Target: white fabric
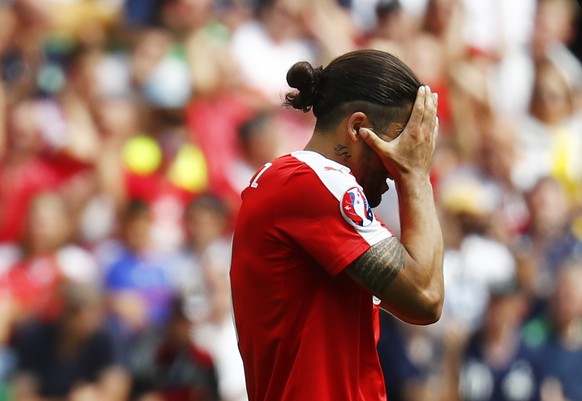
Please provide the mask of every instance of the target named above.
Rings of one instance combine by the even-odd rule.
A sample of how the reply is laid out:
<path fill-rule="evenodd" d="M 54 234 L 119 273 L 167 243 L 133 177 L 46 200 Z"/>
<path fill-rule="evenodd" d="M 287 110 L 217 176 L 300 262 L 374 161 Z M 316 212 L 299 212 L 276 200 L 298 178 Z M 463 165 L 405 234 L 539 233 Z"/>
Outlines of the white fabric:
<path fill-rule="evenodd" d="M 471 329 L 477 328 L 481 322 L 489 297 L 489 288 L 514 280 L 516 272 L 516 263 L 514 257 L 506 246 L 496 241 L 476 235 L 469 235 L 464 239 L 462 244 L 458 250 L 449 249 L 445 252 L 444 261 L 444 280 L 446 293 L 443 316 L 441 324 L 445 325 L 451 320 L 459 322 Z"/>
<path fill-rule="evenodd" d="M 307 61 L 313 63 L 315 59 L 315 53 L 307 41 L 297 40 L 290 40 L 279 43 L 275 43 L 267 33 L 262 25 L 255 20 L 242 25 L 234 32 L 231 42 L 231 52 L 239 68 L 246 83 L 260 91 L 276 104 L 280 104 L 289 88 L 286 83 L 286 74 L 290 67 L 298 61 Z"/>
<path fill-rule="evenodd" d="M 338 201 L 342 214 L 348 223 L 352 224 L 360 235 L 372 246 L 383 240 L 392 236 L 391 232 L 383 226 L 376 217 L 372 214 L 373 220 L 367 224 L 363 226 L 354 225 L 344 214 L 342 208 L 342 200 L 347 191 L 356 186 L 361 192 L 362 189 L 348 168 L 338 163 L 328 159 L 315 152 L 307 151 L 292 152 L 292 156 L 305 163 L 315 172 L 321 181 L 330 192 Z M 365 200 L 366 205 L 368 200 Z"/>

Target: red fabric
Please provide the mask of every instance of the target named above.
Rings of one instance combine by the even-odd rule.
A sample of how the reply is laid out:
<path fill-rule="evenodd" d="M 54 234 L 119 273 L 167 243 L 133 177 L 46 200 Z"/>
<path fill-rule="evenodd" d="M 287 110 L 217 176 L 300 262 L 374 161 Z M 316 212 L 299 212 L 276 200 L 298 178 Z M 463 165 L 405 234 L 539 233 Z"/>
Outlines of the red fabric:
<path fill-rule="evenodd" d="M 206 158 L 209 176 L 209 191 L 221 196 L 231 196 L 227 178 L 230 170 L 230 166 L 236 158 L 239 152 L 238 143 L 238 131 L 240 124 L 252 116 L 253 110 L 236 95 L 227 93 L 220 96 L 209 98 L 196 98 L 188 107 L 186 111 L 188 128 L 190 132 L 191 141 L 199 146 Z"/>
<path fill-rule="evenodd" d="M 340 213 L 340 201 L 307 164 L 289 155 L 275 160 L 272 166 L 254 176 L 258 187 L 245 189 L 235 231 L 231 277 L 234 310 L 241 354 L 244 359 L 249 401 L 343 401 L 386 400 L 385 387 L 376 349 L 379 332 L 378 307 L 373 304 L 372 295 L 360 287 L 346 275 L 340 274 L 345 267 L 370 248 L 370 244 L 356 227 L 350 224 Z M 353 187 L 355 179 L 336 165 L 321 167 L 322 174 L 329 174 L 336 189 Z M 390 236 L 386 229 L 377 224 L 381 236 Z"/>
<path fill-rule="evenodd" d="M 125 174 L 125 180 L 127 195 L 131 199 L 139 199 L 149 204 L 153 204 L 158 200 L 167 196 L 171 197 L 177 200 L 180 204 L 185 205 L 194 198 L 195 194 L 186 190 L 180 188 L 170 182 L 163 176 L 161 172 L 155 172 L 151 174 L 141 175 L 126 171 Z"/>
<path fill-rule="evenodd" d="M 58 178 L 63 181 L 70 179 L 79 174 L 85 173 L 93 170 L 93 166 L 87 163 L 75 159 L 64 153 L 59 153 L 51 156 L 50 161 L 51 168 Z"/>
<path fill-rule="evenodd" d="M 60 175 L 53 169 L 52 165 L 40 159 L 34 159 L 24 164 L 16 167 L 0 166 L 0 242 L 19 242 L 24 230 L 29 204 L 33 197 L 39 192 L 44 190 L 55 189 L 61 182 Z"/>
<path fill-rule="evenodd" d="M 450 92 L 448 84 L 446 81 L 437 81 L 435 82 L 430 82 L 429 84 L 433 93 L 438 93 L 438 104 L 437 115 L 439 119 L 440 133 L 448 134 L 448 131 L 452 123 L 451 120 L 451 113 L 452 115 L 450 100 Z"/>
<path fill-rule="evenodd" d="M 201 385 L 195 385 L 193 382 L 192 385 L 185 385 L 161 389 L 160 391 L 165 401 L 210 401 L 214 399 L 209 393 L 208 389 Z M 171 366 L 173 361 L 177 358 L 182 358 L 184 350 L 175 348 L 172 344 L 165 343 L 160 346 L 157 352 L 155 361 L 157 365 L 166 366 Z M 187 353 L 194 365 L 209 369 L 214 367 L 214 363 L 211 354 L 202 349 L 192 344 L 188 348 Z"/>
<path fill-rule="evenodd" d="M 54 255 L 46 255 L 48 256 L 37 257 L 27 260 L 21 262 L 12 267 L 4 276 L 0 277 L 0 293 L 8 295 L 18 305 L 20 314 L 27 316 L 33 316 L 39 319 L 46 321 L 54 319 L 60 311 L 62 303 L 59 293 L 59 288 L 63 277 Z"/>

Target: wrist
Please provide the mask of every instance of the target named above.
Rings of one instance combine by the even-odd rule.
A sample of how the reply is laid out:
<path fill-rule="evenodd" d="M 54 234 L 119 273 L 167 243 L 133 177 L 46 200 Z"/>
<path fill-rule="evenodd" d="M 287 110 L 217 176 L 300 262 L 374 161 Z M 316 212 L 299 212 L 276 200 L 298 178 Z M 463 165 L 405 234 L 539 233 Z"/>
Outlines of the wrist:
<path fill-rule="evenodd" d="M 432 193 L 432 184 L 430 180 L 430 176 L 426 174 L 411 172 L 412 173 L 403 174 L 398 177 L 395 181 L 396 188 L 398 193 L 410 195 L 421 193 Z"/>

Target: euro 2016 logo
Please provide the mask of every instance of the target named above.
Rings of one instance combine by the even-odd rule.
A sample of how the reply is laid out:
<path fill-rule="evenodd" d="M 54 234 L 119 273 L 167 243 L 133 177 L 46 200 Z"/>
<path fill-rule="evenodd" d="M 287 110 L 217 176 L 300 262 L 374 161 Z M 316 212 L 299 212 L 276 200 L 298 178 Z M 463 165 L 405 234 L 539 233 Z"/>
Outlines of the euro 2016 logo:
<path fill-rule="evenodd" d="M 361 227 L 365 227 L 373 223 L 374 217 L 373 213 L 365 196 L 361 189 L 357 187 L 352 187 L 344 193 L 341 203 L 341 212 L 344 218 L 351 224 Z"/>

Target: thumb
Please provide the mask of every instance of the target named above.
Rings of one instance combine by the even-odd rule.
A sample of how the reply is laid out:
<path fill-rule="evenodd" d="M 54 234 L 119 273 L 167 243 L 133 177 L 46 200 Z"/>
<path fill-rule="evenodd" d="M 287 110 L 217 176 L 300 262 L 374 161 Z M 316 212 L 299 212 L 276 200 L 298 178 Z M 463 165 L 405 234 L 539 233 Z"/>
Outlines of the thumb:
<path fill-rule="evenodd" d="M 360 136 L 368 145 L 373 146 L 375 143 L 375 141 L 379 140 L 378 136 L 371 130 L 370 129 L 361 127 L 358 132 Z"/>
<path fill-rule="evenodd" d="M 378 152 L 383 151 L 388 146 L 388 142 L 385 141 L 379 138 L 375 132 L 368 128 L 361 127 L 358 132 L 360 136 L 364 141 L 366 143 L 374 150 Z"/>

